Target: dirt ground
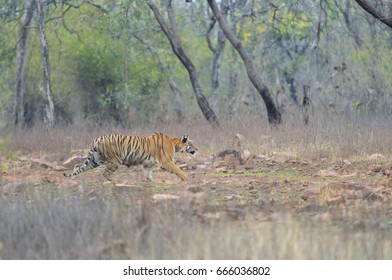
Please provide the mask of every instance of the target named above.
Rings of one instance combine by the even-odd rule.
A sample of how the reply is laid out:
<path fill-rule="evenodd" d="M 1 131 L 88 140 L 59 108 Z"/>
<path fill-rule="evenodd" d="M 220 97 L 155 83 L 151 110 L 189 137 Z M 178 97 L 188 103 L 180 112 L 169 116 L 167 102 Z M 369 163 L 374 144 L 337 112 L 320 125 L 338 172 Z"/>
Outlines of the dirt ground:
<path fill-rule="evenodd" d="M 392 227 L 392 209 L 391 205 L 392 189 L 392 163 L 381 155 L 372 155 L 368 160 L 355 162 L 343 159 L 333 163 L 321 160 L 312 162 L 300 160 L 284 155 L 265 156 L 248 154 L 245 158 L 230 149 L 217 155 L 207 156 L 201 154 L 193 156 L 180 154 L 176 158 L 176 163 L 189 177 L 189 183 L 181 182 L 177 177 L 156 167 L 153 171 L 154 182 L 147 182 L 140 167 L 126 168 L 122 167 L 116 172 L 115 183 L 106 182 L 102 174 L 102 167 L 82 173 L 72 179 L 63 176 L 63 172 L 69 172 L 75 164 L 82 161 L 83 151 L 73 151 L 72 156 L 61 162 L 52 161 L 49 155 L 38 155 L 32 154 L 20 156 L 13 160 L 2 158 L 0 191 L 4 194 L 18 193 L 27 186 L 39 187 L 46 186 L 55 186 L 60 189 L 70 189 L 86 192 L 91 199 L 102 194 L 101 190 L 111 191 L 116 194 L 126 194 L 133 197 L 143 199 L 147 198 L 153 202 L 186 200 L 197 207 L 196 214 L 206 219 L 218 219 L 225 218 L 246 220 L 269 221 L 276 219 L 281 214 L 304 218 L 323 223 L 349 223 L 355 226 L 373 225 Z"/>

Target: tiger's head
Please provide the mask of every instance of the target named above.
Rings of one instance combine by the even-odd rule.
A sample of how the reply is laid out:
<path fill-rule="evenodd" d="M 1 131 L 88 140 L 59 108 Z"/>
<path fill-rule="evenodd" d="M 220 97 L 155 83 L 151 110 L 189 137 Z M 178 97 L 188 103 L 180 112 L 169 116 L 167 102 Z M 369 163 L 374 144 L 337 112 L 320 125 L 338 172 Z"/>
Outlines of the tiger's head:
<path fill-rule="evenodd" d="M 176 142 L 175 149 L 178 152 L 186 152 L 192 154 L 194 154 L 198 149 L 193 143 L 193 142 L 189 137 L 188 135 L 183 135 L 179 140 L 177 144 Z"/>

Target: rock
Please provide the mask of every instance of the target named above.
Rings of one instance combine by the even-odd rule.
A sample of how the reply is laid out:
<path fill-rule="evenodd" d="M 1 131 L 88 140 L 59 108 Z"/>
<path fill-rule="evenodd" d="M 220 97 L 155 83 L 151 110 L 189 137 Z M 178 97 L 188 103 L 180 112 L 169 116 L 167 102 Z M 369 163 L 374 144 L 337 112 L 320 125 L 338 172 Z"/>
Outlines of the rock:
<path fill-rule="evenodd" d="M 374 160 L 372 161 L 377 160 L 381 160 L 386 159 L 384 158 L 386 157 L 381 154 L 376 153 L 374 154 L 373 154 L 369 156 L 369 160 Z"/>
<path fill-rule="evenodd" d="M 214 213 L 208 212 L 203 214 L 202 213 L 202 217 L 208 220 L 219 220 L 221 216 L 221 213 L 217 212 Z"/>
<path fill-rule="evenodd" d="M 358 177 L 358 172 L 356 171 L 352 172 L 354 173 L 347 174 L 342 176 L 342 178 L 349 179 Z"/>
<path fill-rule="evenodd" d="M 115 183 L 115 187 L 122 188 L 129 188 L 137 190 L 142 189 L 143 189 L 143 187 L 129 184 L 123 183 Z"/>
<path fill-rule="evenodd" d="M 365 175 L 368 176 L 372 176 L 373 174 L 374 173 L 370 170 L 366 171 Z"/>
<path fill-rule="evenodd" d="M 64 171 L 69 169 L 65 167 L 60 165 L 55 165 L 51 168 L 55 171 Z"/>
<path fill-rule="evenodd" d="M 233 149 L 227 149 L 218 153 L 217 155 L 213 160 L 214 162 L 220 159 L 223 159 L 226 165 L 228 164 L 231 165 L 235 163 L 235 162 L 239 162 L 240 166 L 244 164 L 244 160 L 241 154 L 241 152 Z"/>
<path fill-rule="evenodd" d="M 58 165 L 54 163 L 48 162 L 41 159 L 30 159 L 30 162 L 32 167 L 36 166 L 47 169 L 51 169 L 55 171 L 64 171 L 68 169 L 69 168 L 63 167 L 65 166 Z"/>
<path fill-rule="evenodd" d="M 320 170 L 316 175 L 316 176 L 321 177 L 336 177 L 340 176 L 336 171 L 330 170 Z"/>
<path fill-rule="evenodd" d="M 228 173 L 228 171 L 226 167 L 221 167 L 216 169 L 217 172 Z"/>
<path fill-rule="evenodd" d="M 324 157 L 325 158 L 321 158 L 320 161 L 322 163 L 327 163 L 328 161 L 328 159 Z"/>
<path fill-rule="evenodd" d="M 382 165 L 373 165 L 370 169 L 370 171 L 374 172 L 378 172 L 382 171 L 383 167 Z"/>
<path fill-rule="evenodd" d="M 225 161 L 221 161 L 223 160 L 219 161 L 214 161 L 212 165 L 214 168 L 219 168 L 224 166 L 225 165 Z"/>
<path fill-rule="evenodd" d="M 253 189 L 249 190 L 249 193 L 253 195 L 255 195 L 259 193 L 260 192 L 256 189 Z"/>
<path fill-rule="evenodd" d="M 39 167 L 47 169 L 52 167 L 53 165 L 51 163 L 38 159 L 30 159 L 31 166 L 34 167 Z"/>
<path fill-rule="evenodd" d="M 62 163 L 62 165 L 68 168 L 73 168 L 74 166 L 83 162 L 85 158 L 84 158 L 80 156 L 76 155 L 69 158 Z"/>
<path fill-rule="evenodd" d="M 385 170 L 384 172 L 384 176 L 385 174 L 388 178 L 389 177 L 392 175 L 392 170 Z"/>
<path fill-rule="evenodd" d="M 208 165 L 204 164 L 200 164 L 195 166 L 197 168 L 195 169 L 199 169 L 203 170 L 208 168 Z"/>
<path fill-rule="evenodd" d="M 251 155 L 251 152 L 248 150 L 244 150 L 243 152 L 243 156 L 244 160 L 248 159 Z"/>
<path fill-rule="evenodd" d="M 160 194 L 155 194 L 152 196 L 152 200 L 154 203 L 164 201 L 171 201 L 178 200 L 180 197 L 176 195 Z"/>

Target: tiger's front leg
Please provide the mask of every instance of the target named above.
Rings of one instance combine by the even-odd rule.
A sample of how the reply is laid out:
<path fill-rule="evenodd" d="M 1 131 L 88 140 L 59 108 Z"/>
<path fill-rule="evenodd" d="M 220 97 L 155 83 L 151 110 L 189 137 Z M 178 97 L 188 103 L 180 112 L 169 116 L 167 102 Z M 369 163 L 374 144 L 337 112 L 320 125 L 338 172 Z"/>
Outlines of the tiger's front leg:
<path fill-rule="evenodd" d="M 171 173 L 173 173 L 177 175 L 182 181 L 188 181 L 188 178 L 186 174 L 177 166 L 171 161 L 167 160 L 167 161 L 161 163 L 161 167 L 165 170 Z"/>

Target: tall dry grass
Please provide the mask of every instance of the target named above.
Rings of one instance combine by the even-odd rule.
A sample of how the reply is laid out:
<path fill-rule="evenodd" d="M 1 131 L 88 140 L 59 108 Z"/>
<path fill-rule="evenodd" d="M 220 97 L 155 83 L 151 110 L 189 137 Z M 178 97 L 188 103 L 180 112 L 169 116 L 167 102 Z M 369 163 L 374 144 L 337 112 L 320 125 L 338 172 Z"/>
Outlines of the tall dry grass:
<path fill-rule="evenodd" d="M 193 209 L 186 207 L 179 202 L 164 204 L 140 203 L 133 199 L 132 193 L 113 196 L 102 194 L 93 199 L 86 193 L 58 190 L 48 185 L 41 189 L 27 187 L 16 196 L 0 196 L 0 259 L 392 259 L 392 247 L 391 230 L 367 227 L 354 228 L 350 226 L 340 227 L 318 224 L 282 216 L 271 222 L 234 222 L 225 220 L 215 221 L 206 221 L 193 214 Z"/>
<path fill-rule="evenodd" d="M 186 120 L 181 123 L 137 125 L 131 128 L 107 126 L 99 127 L 91 127 L 85 126 L 57 128 L 52 132 L 45 134 L 38 128 L 13 134 L 12 140 L 7 144 L 7 148 L 13 151 L 18 151 L 23 154 L 33 152 L 40 154 L 49 154 L 63 160 L 73 149 L 86 149 L 89 143 L 97 136 L 112 133 L 118 133 L 130 135 L 149 135 L 158 131 L 174 136 L 189 134 L 199 148 L 202 156 L 209 156 L 226 148 L 236 148 L 236 133 L 242 134 L 245 139 L 243 148 L 247 149 L 253 154 L 285 154 L 290 157 L 317 161 L 321 159 L 334 161 L 338 158 L 344 158 L 357 160 L 367 159 L 370 154 L 379 153 L 388 158 L 392 155 L 392 120 L 387 118 L 379 118 L 348 120 L 331 118 L 327 120 L 321 119 L 314 119 L 309 125 L 304 126 L 301 121 L 297 122 L 293 120 L 287 121 L 277 128 L 271 128 L 268 123 L 257 118 L 253 119 L 247 118 L 224 123 L 221 130 L 212 127 L 204 120 L 200 119 Z M 1 132 L 0 137 L 4 137 L 5 132 Z"/>
<path fill-rule="evenodd" d="M 358 224 L 348 223 L 334 224 L 310 222 L 299 215 L 295 217 L 277 213 L 272 221 L 234 221 L 222 219 L 216 221 L 200 218 L 189 205 L 183 205 L 181 200 L 170 204 L 153 204 L 149 198 L 142 202 L 132 193 L 118 193 L 109 186 L 99 189 L 81 184 L 77 190 L 66 190 L 50 184 L 44 185 L 24 186 L 21 192 L 14 194 L 0 193 L 0 258 L 5 259 L 392 259 L 392 243 L 390 221 Z M 277 129 L 269 127 L 267 123 L 256 119 L 239 120 L 224 124 L 222 130 L 213 129 L 202 119 L 169 125 L 155 124 L 136 126 L 131 128 L 111 127 L 74 127 L 56 128 L 53 132 L 45 134 L 38 129 L 14 133 L 11 141 L 6 144 L 7 154 L 32 154 L 48 157 L 53 160 L 60 161 L 66 158 L 76 149 L 85 149 L 94 137 L 109 133 L 119 133 L 137 135 L 148 135 L 156 131 L 174 135 L 189 134 L 199 148 L 201 157 L 208 157 L 226 148 L 236 148 L 236 133 L 244 135 L 243 145 L 253 154 L 266 155 L 281 155 L 309 160 L 316 162 L 341 158 L 361 160 L 374 153 L 383 154 L 389 161 L 392 153 L 392 127 L 389 119 L 380 119 L 348 121 L 315 119 L 308 127 L 294 121 L 284 123 Z M 361 212 L 368 221 L 375 217 L 390 217 L 390 205 L 380 207 L 360 207 L 350 210 L 342 208 L 337 210 L 348 216 L 353 215 L 352 211 Z M 0 177 L 0 186 L 6 184 Z M 0 137 L 4 137 L 7 132 L 1 132 Z"/>

